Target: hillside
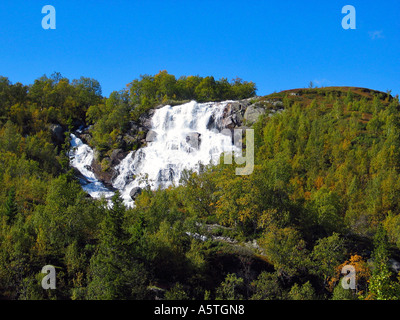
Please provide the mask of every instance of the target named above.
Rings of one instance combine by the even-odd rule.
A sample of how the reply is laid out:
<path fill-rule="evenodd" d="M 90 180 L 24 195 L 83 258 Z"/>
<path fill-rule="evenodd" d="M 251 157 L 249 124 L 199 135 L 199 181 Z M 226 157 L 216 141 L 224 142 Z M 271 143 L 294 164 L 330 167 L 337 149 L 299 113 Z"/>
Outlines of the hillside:
<path fill-rule="evenodd" d="M 175 79 L 162 71 L 158 76 L 133 81 L 130 89 L 112 93 L 108 98 L 102 97 L 99 82 L 87 78 L 71 81 L 62 77 L 40 78 L 32 85 L 12 84 L 5 78 L 0 78 L 0 218 L 0 296 L 5 299 L 256 299 L 400 299 L 400 284 L 397 277 L 400 256 L 400 106 L 398 97 L 365 88 L 335 87 L 287 90 L 261 97 L 255 95 L 254 84 L 240 81 L 232 82 L 198 79 L 194 87 L 187 86 L 189 78 Z M 234 165 L 202 166 L 200 172 L 186 171 L 179 186 L 155 190 L 146 187 L 137 197 L 134 208 L 125 208 L 117 191 L 110 208 L 105 201 L 91 198 L 83 191 L 66 155 L 70 147 L 70 132 L 89 126 L 80 136 L 97 151 L 96 174 L 105 181 L 112 179 L 111 169 L 128 153 L 148 144 L 148 122 L 154 109 L 170 102 L 181 104 L 191 95 L 190 90 L 177 97 L 181 83 L 207 100 L 210 93 L 216 101 L 232 99 L 224 111 L 222 122 L 225 128 L 253 128 L 255 136 L 255 166 L 252 175 L 236 176 Z M 42 266 L 49 264 L 57 267 L 57 289 L 44 291 L 40 284 Z M 358 276 L 356 290 L 344 290 L 339 282 L 342 266 L 354 265 Z M 139 90 L 141 85 L 155 84 L 150 95 Z"/>

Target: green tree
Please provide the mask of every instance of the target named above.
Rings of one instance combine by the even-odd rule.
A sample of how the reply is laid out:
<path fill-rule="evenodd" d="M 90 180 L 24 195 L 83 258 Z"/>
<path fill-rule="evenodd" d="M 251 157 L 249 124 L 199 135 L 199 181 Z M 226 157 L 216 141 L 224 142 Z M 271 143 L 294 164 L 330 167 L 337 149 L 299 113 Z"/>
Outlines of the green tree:
<path fill-rule="evenodd" d="M 253 292 L 254 292 L 250 300 L 282 300 L 286 298 L 286 294 L 283 287 L 281 280 L 277 273 L 270 273 L 263 271 L 258 277 L 257 279 L 252 282 Z"/>
<path fill-rule="evenodd" d="M 179 283 L 176 283 L 172 288 L 165 293 L 165 299 L 168 300 L 189 300 L 189 298 L 183 287 L 183 285 Z"/>
<path fill-rule="evenodd" d="M 267 229 L 260 244 L 264 250 L 267 257 L 273 264 L 279 275 L 285 278 L 290 278 L 301 273 L 307 266 L 308 260 L 308 252 L 305 241 L 302 238 L 300 232 L 290 227 L 282 228 L 271 227 Z"/>
<path fill-rule="evenodd" d="M 393 279 L 393 275 L 388 265 L 389 258 L 388 241 L 386 232 L 382 225 L 379 225 L 378 229 L 374 237 L 374 250 L 372 256 L 374 265 L 372 275 L 370 279 L 368 288 L 369 292 L 368 299 L 381 300 L 396 300 L 400 299 L 400 282 Z"/>
<path fill-rule="evenodd" d="M 335 268 L 345 259 L 346 252 L 344 242 L 344 240 L 340 238 L 339 234 L 335 233 L 333 235 L 325 238 L 318 239 L 311 253 L 311 257 L 314 268 L 312 272 L 313 273 L 320 277 L 323 281 L 325 287 L 328 283 L 329 279 L 335 276 L 336 270 Z"/>
<path fill-rule="evenodd" d="M 88 299 L 114 300 L 115 299 L 140 299 L 145 297 L 146 293 L 146 276 L 144 271 L 131 252 L 130 247 L 127 243 L 129 237 L 123 226 L 125 211 L 125 207 L 118 191 L 112 198 L 112 208 L 108 210 L 101 226 L 100 242 L 96 252 L 90 262 L 89 282 L 87 296 Z"/>
<path fill-rule="evenodd" d="M 216 299 L 219 300 L 239 300 L 243 299 L 243 295 L 241 293 L 242 288 L 243 284 L 243 279 L 239 277 L 239 279 L 236 274 L 228 274 L 225 279 L 216 290 Z"/>
<path fill-rule="evenodd" d="M 324 186 L 314 193 L 312 197 L 314 201 L 314 207 L 316 210 L 316 221 L 321 229 L 322 234 L 332 234 L 332 232 L 339 232 L 343 230 L 343 225 L 342 208 L 341 199 L 337 193 L 329 190 Z"/>
<path fill-rule="evenodd" d="M 289 293 L 289 299 L 294 300 L 315 300 L 315 293 L 314 289 L 309 281 L 308 281 L 302 285 L 298 285 L 297 283 L 293 285 Z"/>
<path fill-rule="evenodd" d="M 11 187 L 11 189 L 9 190 L 7 199 L 4 206 L 5 208 L 5 214 L 7 218 L 7 223 L 12 224 L 16 217 L 18 213 L 18 208 L 16 200 L 16 191 L 15 187 Z"/>
<path fill-rule="evenodd" d="M 170 75 L 166 70 L 162 70 L 158 74 L 154 76 L 154 81 L 157 88 L 156 96 L 158 101 L 160 101 L 176 98 L 176 92 L 175 87 L 176 83 L 176 79 L 174 75 Z"/>
<path fill-rule="evenodd" d="M 348 289 L 344 289 L 340 283 L 337 285 L 336 285 L 333 291 L 332 300 L 358 300 L 357 296 L 354 294 L 352 290 Z"/>
<path fill-rule="evenodd" d="M 206 77 L 202 79 L 202 80 L 197 86 L 195 90 L 196 98 L 197 100 L 202 102 L 207 101 L 212 101 L 216 99 L 216 83 L 214 77 L 210 76 L 212 77 Z"/>

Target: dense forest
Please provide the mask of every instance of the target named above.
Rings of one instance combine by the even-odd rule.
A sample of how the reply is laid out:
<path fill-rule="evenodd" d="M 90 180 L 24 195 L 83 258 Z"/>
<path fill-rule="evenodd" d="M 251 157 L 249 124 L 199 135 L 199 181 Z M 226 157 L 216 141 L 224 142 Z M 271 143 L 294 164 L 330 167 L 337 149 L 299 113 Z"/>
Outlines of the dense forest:
<path fill-rule="evenodd" d="M 103 97 L 99 81 L 84 77 L 70 81 L 57 73 L 37 79 L 32 85 L 12 84 L 5 76 L 0 78 L 0 298 L 5 299 L 209 299 L 297 300 L 316 299 L 350 300 L 400 299 L 400 284 L 395 263 L 400 257 L 400 99 L 387 93 L 358 88 L 311 88 L 285 91 L 262 97 L 255 96 L 256 86 L 251 82 L 194 76 L 177 78 L 163 71 L 154 76 L 145 75 L 133 81 L 124 89 Z M 134 208 L 126 208 L 117 191 L 110 207 L 105 200 L 91 199 L 82 189 L 69 164 L 69 133 L 83 126 L 91 126 L 91 144 L 105 154 L 121 146 L 128 122 L 137 119 L 148 110 L 161 104 L 178 104 L 187 100 L 208 101 L 250 98 L 261 105 L 274 98 L 282 99 L 285 110 L 270 117 L 265 113 L 252 127 L 255 133 L 255 167 L 252 175 L 235 176 L 235 165 L 204 166 L 199 173 L 186 171 L 180 185 L 163 190 L 144 189 L 136 200 Z M 344 290 L 340 284 L 342 266 L 351 264 L 356 268 L 357 285 L 355 290 Z M 41 270 L 44 265 L 54 265 L 57 273 L 57 289 L 43 291 Z M 64 139 L 55 139 L 53 130 L 56 124 L 65 128 Z M 123 145 L 127 149 L 139 146 Z"/>

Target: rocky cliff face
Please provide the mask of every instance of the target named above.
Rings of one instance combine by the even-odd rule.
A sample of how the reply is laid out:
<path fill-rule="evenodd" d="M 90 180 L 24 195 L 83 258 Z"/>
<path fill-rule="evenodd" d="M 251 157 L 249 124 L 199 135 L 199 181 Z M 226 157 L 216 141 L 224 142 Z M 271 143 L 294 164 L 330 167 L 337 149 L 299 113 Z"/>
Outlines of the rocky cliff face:
<path fill-rule="evenodd" d="M 271 115 L 276 112 L 283 110 L 283 102 L 280 100 L 264 100 L 262 101 L 256 98 L 252 98 L 248 99 L 231 102 L 225 107 L 222 123 L 221 129 L 232 129 L 244 127 L 249 127 L 257 121 L 261 115 L 268 113 Z"/>

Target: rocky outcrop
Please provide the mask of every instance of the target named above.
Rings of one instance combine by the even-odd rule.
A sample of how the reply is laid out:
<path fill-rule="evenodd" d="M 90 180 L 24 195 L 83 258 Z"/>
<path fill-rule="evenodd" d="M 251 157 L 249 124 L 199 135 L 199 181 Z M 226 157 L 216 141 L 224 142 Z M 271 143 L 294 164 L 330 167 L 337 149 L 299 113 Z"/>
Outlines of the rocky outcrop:
<path fill-rule="evenodd" d="M 143 114 L 139 117 L 139 121 L 140 125 L 148 130 L 150 130 L 152 126 L 151 124 L 152 116 L 154 115 L 155 111 L 157 108 L 153 109 L 151 109 L 147 111 L 147 112 Z"/>
<path fill-rule="evenodd" d="M 397 274 L 400 272 L 400 264 L 397 260 L 393 259 L 389 259 L 388 263 L 391 269 Z"/>
<path fill-rule="evenodd" d="M 251 103 L 251 99 L 244 99 L 246 100 L 235 101 L 228 103 L 225 107 L 223 111 L 222 118 L 219 122 L 213 115 L 210 119 L 206 127 L 211 130 L 214 129 L 221 131 L 223 129 L 232 129 L 243 126 L 244 115 L 247 108 Z"/>
<path fill-rule="evenodd" d="M 120 143 L 121 148 L 125 150 L 135 150 L 140 147 L 144 144 L 146 143 L 146 136 L 149 129 L 141 124 L 140 122 L 132 121 L 131 122 L 130 120 L 128 129 L 124 134 L 119 136 L 118 140 Z"/>
<path fill-rule="evenodd" d="M 116 166 L 124 159 L 127 154 L 127 152 L 125 152 L 121 149 L 116 149 L 112 151 L 110 158 L 111 166 Z"/>
<path fill-rule="evenodd" d="M 50 130 L 52 137 L 53 142 L 58 145 L 60 145 L 64 143 L 65 141 L 65 134 L 64 136 L 65 130 L 61 125 L 57 124 L 51 124 L 50 126 Z"/>
<path fill-rule="evenodd" d="M 118 171 L 114 168 L 130 153 L 122 150 L 124 149 L 114 149 L 109 156 L 104 157 L 100 163 L 98 152 L 94 149 L 94 157 L 91 166 L 91 168 L 95 175 L 97 179 L 101 181 L 105 186 L 110 187 L 112 186 L 112 182 L 114 178 L 118 175 Z"/>
<path fill-rule="evenodd" d="M 222 120 L 218 124 L 215 119 L 211 118 L 209 122 L 207 127 L 210 129 L 216 128 L 218 130 L 226 129 L 243 128 L 244 125 L 251 125 L 257 121 L 261 115 L 267 114 L 272 114 L 283 109 L 283 103 L 280 99 L 270 100 L 261 100 L 258 98 L 251 98 L 247 99 L 231 102 L 227 104 L 223 112 Z"/>
<path fill-rule="evenodd" d="M 245 114 L 244 115 L 244 119 L 245 119 L 247 123 L 253 123 L 257 121 L 260 116 L 266 113 L 266 109 L 258 106 L 254 104 L 255 105 L 250 105 L 246 110 Z"/>
<path fill-rule="evenodd" d="M 89 145 L 90 145 L 92 138 L 92 136 L 88 133 L 85 132 L 85 133 L 78 134 L 79 138 L 85 143 Z"/>
<path fill-rule="evenodd" d="M 131 200 L 135 200 L 142 192 L 142 188 L 138 187 L 134 187 L 130 192 L 130 197 L 133 199 Z"/>
<path fill-rule="evenodd" d="M 155 141 L 155 140 L 157 137 L 157 133 L 155 131 L 151 130 L 150 129 L 147 133 L 146 138 L 146 142 L 151 142 Z"/>
<path fill-rule="evenodd" d="M 112 167 L 108 167 L 105 171 L 102 165 L 102 164 L 95 159 L 93 159 L 91 166 L 94 173 L 97 179 L 101 181 L 106 187 L 111 188 L 112 188 L 112 181 L 117 175 L 117 171 Z M 109 158 L 104 158 L 102 162 L 109 161 Z"/>
<path fill-rule="evenodd" d="M 225 108 L 223 112 L 223 115 L 221 123 L 222 128 L 225 128 L 232 129 L 236 127 L 240 127 L 242 124 L 244 117 L 245 111 L 248 105 L 248 101 L 238 101 L 236 102 L 228 103 Z"/>
<path fill-rule="evenodd" d="M 277 99 L 272 99 L 274 100 L 261 100 L 249 105 L 246 109 L 246 110 L 243 117 L 247 125 L 251 125 L 255 123 L 259 118 L 260 116 L 268 113 L 269 116 L 277 112 L 279 112 L 283 110 L 283 103 L 281 100 Z"/>
<path fill-rule="evenodd" d="M 186 137 L 186 141 L 189 145 L 191 147 L 194 149 L 198 150 L 200 146 L 201 140 L 201 134 L 196 132 L 191 132 L 193 133 L 189 133 Z"/>

